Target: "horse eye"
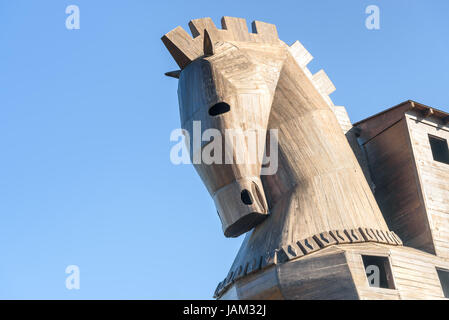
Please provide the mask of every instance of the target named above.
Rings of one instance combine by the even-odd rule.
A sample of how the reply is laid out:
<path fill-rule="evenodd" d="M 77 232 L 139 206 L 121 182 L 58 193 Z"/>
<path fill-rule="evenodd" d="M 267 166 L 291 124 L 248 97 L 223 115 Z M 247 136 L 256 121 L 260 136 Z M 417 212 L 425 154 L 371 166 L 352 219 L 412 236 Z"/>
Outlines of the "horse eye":
<path fill-rule="evenodd" d="M 227 112 L 230 111 L 230 105 L 224 102 L 220 102 L 210 107 L 209 111 L 208 111 L 210 116 L 217 116 L 219 115 Z"/>

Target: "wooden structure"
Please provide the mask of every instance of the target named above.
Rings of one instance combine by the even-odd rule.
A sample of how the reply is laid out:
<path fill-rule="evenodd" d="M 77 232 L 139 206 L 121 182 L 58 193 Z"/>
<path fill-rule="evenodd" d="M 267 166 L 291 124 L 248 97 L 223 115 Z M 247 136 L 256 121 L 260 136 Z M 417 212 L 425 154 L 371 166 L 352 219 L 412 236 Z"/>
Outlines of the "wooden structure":
<path fill-rule="evenodd" d="M 443 142 L 449 140 L 449 114 L 429 107 L 413 101 L 407 101 L 381 113 L 359 122 L 353 125 L 360 134 L 359 139 L 364 149 L 370 167 L 371 175 L 375 188 L 375 195 L 389 227 L 399 235 L 406 245 L 437 255 L 449 259 L 449 154 Z M 432 148 L 432 139 L 441 140 L 446 151 L 446 158 L 435 160 Z"/>
<path fill-rule="evenodd" d="M 189 143 L 194 166 L 215 202 L 225 236 L 232 237 L 247 233 L 240 250 L 227 276 L 216 288 L 215 298 L 262 299 L 362 299 L 441 298 L 445 296 L 444 279 L 448 278 L 449 262 L 445 249 L 449 229 L 445 229 L 445 215 L 449 215 L 447 185 L 444 180 L 436 181 L 435 174 L 441 174 L 428 157 L 423 140 L 426 130 L 447 131 L 447 114 L 416 103 L 408 102 L 352 126 L 344 107 L 334 106 L 329 95 L 336 89 L 323 70 L 312 75 L 307 66 L 313 57 L 298 41 L 290 46 L 279 40 L 275 25 L 254 21 L 251 34 L 244 19 L 223 17 L 221 30 L 208 18 L 192 20 L 189 24 L 193 38 L 179 26 L 163 36 L 162 40 L 181 69 L 166 74 L 179 79 L 178 94 L 182 128 L 189 133 Z M 194 160 L 216 140 L 194 142 L 195 120 L 201 123 L 201 134 L 212 128 L 225 135 L 228 129 L 255 130 L 262 133 L 266 149 L 276 129 L 278 146 L 278 170 L 271 175 L 261 175 L 262 162 L 207 163 Z M 248 159 L 255 150 L 244 139 L 232 147 L 231 158 Z M 366 273 L 370 267 L 377 276 L 376 286 L 369 282 Z M 432 129 L 422 126 L 429 121 L 439 121 Z"/>

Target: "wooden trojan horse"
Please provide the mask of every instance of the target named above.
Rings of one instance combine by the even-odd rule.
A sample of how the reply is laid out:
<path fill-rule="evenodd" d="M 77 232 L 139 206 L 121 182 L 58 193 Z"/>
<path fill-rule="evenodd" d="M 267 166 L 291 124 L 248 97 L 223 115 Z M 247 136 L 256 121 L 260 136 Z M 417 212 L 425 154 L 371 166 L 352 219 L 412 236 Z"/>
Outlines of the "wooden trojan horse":
<path fill-rule="evenodd" d="M 193 163 L 215 203 L 225 236 L 234 237 L 247 233 L 242 246 L 228 274 L 215 291 L 215 298 L 264 299 L 334 299 L 385 298 L 398 297 L 398 290 L 370 287 L 362 260 L 364 256 L 388 256 L 406 249 L 397 235 L 389 230 L 360 166 L 334 113 L 335 108 L 328 95 L 335 89 L 323 70 L 312 75 L 307 66 L 313 57 L 298 41 L 289 46 L 279 39 L 274 25 L 257 21 L 252 23 L 252 33 L 248 32 L 246 21 L 239 18 L 223 17 L 222 29 L 218 29 L 210 18 L 192 20 L 189 24 L 193 38 L 179 26 L 163 36 L 162 40 L 181 70 L 165 74 L 179 79 L 178 95 L 182 128 L 188 132 L 191 146 L 195 121 L 201 121 L 201 133 L 213 128 L 224 134 L 227 129 L 257 130 L 263 133 L 267 149 L 273 129 L 277 131 L 277 171 L 261 176 L 262 160 L 251 163 Z M 247 142 L 234 145 L 233 156 L 240 155 L 246 159 L 254 149 Z M 211 141 L 202 141 L 200 147 L 191 151 L 192 158 L 210 145 Z M 386 283 L 393 287 L 391 276 L 387 274 Z"/>

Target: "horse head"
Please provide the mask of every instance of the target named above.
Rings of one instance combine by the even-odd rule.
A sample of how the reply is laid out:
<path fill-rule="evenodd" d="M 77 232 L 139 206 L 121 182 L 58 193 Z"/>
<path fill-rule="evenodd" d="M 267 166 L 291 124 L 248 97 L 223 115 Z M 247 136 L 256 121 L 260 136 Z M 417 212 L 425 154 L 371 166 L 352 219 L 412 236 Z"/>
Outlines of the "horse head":
<path fill-rule="evenodd" d="M 286 52 L 286 46 L 278 39 L 275 26 L 257 21 L 253 23 L 253 33 L 248 33 L 245 19 L 223 17 L 221 30 L 217 29 L 210 18 L 192 20 L 189 25 L 195 38 L 191 38 L 180 26 L 161 38 L 182 70 L 167 74 L 179 78 L 178 95 L 182 128 L 188 133 L 188 143 L 193 164 L 214 200 L 222 225 L 225 236 L 235 237 L 251 229 L 264 219 L 268 213 L 268 207 L 263 186 L 260 177 L 266 140 L 268 120 L 277 80 Z M 194 142 L 196 131 L 203 137 L 214 138 Z M 216 161 L 208 161 L 207 156 L 211 156 Z"/>

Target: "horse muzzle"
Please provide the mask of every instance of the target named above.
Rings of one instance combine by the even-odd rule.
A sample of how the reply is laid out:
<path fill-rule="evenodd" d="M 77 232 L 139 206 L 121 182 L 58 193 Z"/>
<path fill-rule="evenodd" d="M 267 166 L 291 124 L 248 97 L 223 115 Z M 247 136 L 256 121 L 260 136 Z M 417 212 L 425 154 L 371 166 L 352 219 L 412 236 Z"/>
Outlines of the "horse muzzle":
<path fill-rule="evenodd" d="M 229 184 L 224 186 L 216 191 L 213 197 L 218 213 L 222 223 L 223 232 L 226 237 L 236 237 L 252 229 L 264 220 L 268 215 L 268 208 L 261 181 L 259 177 L 253 177 L 249 178 L 243 178 L 235 180 Z"/>

